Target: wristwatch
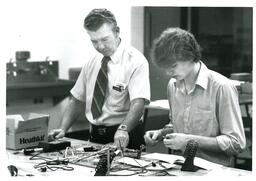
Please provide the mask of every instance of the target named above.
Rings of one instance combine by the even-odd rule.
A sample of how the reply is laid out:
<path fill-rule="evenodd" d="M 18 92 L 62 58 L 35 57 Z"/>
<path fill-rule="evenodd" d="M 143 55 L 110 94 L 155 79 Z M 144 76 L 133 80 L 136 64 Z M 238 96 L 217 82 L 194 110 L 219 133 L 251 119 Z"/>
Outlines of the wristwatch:
<path fill-rule="evenodd" d="M 118 130 L 127 131 L 127 125 L 121 124 L 118 128 Z"/>

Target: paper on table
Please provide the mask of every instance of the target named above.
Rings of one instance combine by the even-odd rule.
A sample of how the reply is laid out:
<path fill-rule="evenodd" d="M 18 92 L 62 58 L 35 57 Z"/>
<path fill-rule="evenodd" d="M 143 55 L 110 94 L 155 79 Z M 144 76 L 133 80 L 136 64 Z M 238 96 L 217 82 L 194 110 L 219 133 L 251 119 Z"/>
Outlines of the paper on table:
<path fill-rule="evenodd" d="M 152 153 L 150 154 L 144 155 L 141 157 L 149 159 L 160 160 L 165 162 L 172 163 L 172 165 L 175 161 L 180 160 L 183 162 L 185 161 L 185 158 L 182 156 L 167 154 L 156 153 Z M 222 167 L 222 165 L 211 162 L 201 158 L 195 157 L 194 161 L 194 165 L 195 165 L 202 168 L 207 170 L 211 170 L 216 169 Z"/>
<path fill-rule="evenodd" d="M 150 104 L 149 105 L 153 107 L 156 107 L 165 109 L 169 110 L 169 103 L 167 99 L 162 99 L 164 100 L 158 100 L 150 102 Z"/>
<path fill-rule="evenodd" d="M 194 161 L 194 165 L 198 166 L 199 167 L 203 168 L 207 170 L 212 170 L 222 167 L 222 165 L 211 162 L 201 158 L 195 157 Z"/>
<path fill-rule="evenodd" d="M 184 157 L 176 155 L 167 154 L 157 153 L 150 153 L 152 154 L 148 154 L 141 156 L 141 157 L 149 159 L 159 160 L 173 164 L 175 161 L 179 160 L 183 161 L 185 160 Z"/>

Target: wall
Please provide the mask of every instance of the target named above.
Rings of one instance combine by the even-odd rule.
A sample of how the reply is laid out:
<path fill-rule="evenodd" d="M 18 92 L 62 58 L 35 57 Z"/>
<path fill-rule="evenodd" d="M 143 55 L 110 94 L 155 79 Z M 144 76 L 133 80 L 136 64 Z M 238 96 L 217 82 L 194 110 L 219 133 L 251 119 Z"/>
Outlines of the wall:
<path fill-rule="evenodd" d="M 213 8 L 209 7 L 211 8 L 200 8 L 199 15 L 198 26 L 199 31 L 198 34 L 221 35 L 230 35 L 230 31 L 231 33 L 233 29 L 233 19 L 232 14 L 233 9 L 231 8 Z M 210 22 L 209 24 L 209 20 L 211 20 Z"/>
<path fill-rule="evenodd" d="M 151 89 L 151 100 L 167 99 L 166 91 L 166 87 L 169 81 L 170 77 L 163 70 L 156 67 L 150 60 L 150 54 L 153 43 L 153 42 L 166 28 L 171 27 L 179 27 L 181 23 L 180 21 L 181 17 L 181 8 L 179 7 L 146 7 L 145 10 L 145 25 L 144 29 L 145 33 L 144 38 L 145 36 L 144 43 L 144 53 L 147 58 L 148 58 L 149 62 L 150 83 Z"/>
<path fill-rule="evenodd" d="M 144 7 L 137 6 L 133 6 L 132 8 L 131 6 L 131 45 L 138 49 L 139 51 L 143 53 L 144 51 Z"/>
<path fill-rule="evenodd" d="M 92 8 L 106 8 L 113 12 L 121 29 L 120 35 L 124 41 L 130 42 L 130 31 L 131 27 L 130 23 L 131 15 L 130 7 L 124 2 L 122 2 L 122 6 L 114 6 L 112 1 L 101 1 L 97 0 L 91 1 L 78 0 L 74 1 L 70 0 L 65 1 L 61 0 L 39 0 L 35 1 L 31 0 L 24 0 L 22 1 L 8 1 L 2 6 L 3 10 L 1 25 L 2 28 L 0 38 L 5 43 L 1 45 L 0 57 L 1 61 L 8 62 L 11 58 L 15 59 L 15 51 L 20 50 L 29 50 L 31 53 L 31 57 L 28 61 L 42 61 L 48 56 L 52 59 L 59 60 L 59 72 L 60 78 L 68 78 L 68 67 L 81 67 L 94 50 L 87 34 L 83 27 L 83 22 L 84 18 Z"/>

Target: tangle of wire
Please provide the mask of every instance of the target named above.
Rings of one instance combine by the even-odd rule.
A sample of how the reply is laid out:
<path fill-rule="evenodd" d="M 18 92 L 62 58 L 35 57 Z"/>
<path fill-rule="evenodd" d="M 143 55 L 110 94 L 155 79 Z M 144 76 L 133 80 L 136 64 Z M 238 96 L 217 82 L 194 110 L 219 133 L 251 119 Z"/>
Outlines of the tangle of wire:
<path fill-rule="evenodd" d="M 46 168 L 52 171 L 55 171 L 60 169 L 63 170 L 68 171 L 72 171 L 75 169 L 72 167 L 68 166 L 69 160 L 67 159 L 62 159 L 64 160 L 55 159 L 57 160 L 52 160 L 39 163 L 35 165 L 34 166 L 35 169 L 38 169 L 42 171 L 46 171 Z"/>
<path fill-rule="evenodd" d="M 28 159 L 31 160 L 43 160 L 44 162 L 39 163 L 35 165 L 34 164 L 34 168 L 39 170 L 43 172 L 44 172 L 48 169 L 52 171 L 61 170 L 59 169 L 63 170 L 70 171 L 74 170 L 74 168 L 70 166 L 67 166 L 69 162 L 69 160 L 68 158 L 60 159 L 55 159 L 45 158 L 42 156 L 38 156 L 43 153 L 42 151 L 33 155 Z M 61 154 L 62 154 L 62 152 L 58 152 Z"/>
<path fill-rule="evenodd" d="M 71 147 L 67 147 L 64 153 L 60 152 L 59 153 L 63 155 L 63 159 L 62 160 L 58 159 L 52 160 L 54 159 L 47 158 L 39 155 L 43 153 L 42 151 L 37 153 L 33 155 L 28 159 L 33 160 L 43 160 L 45 161 L 35 165 L 34 166 L 35 169 L 39 169 L 46 168 L 52 171 L 55 171 L 59 169 L 70 171 L 74 170 L 74 168 L 72 167 L 66 166 L 69 162 L 72 163 L 76 163 L 87 158 L 98 155 L 106 150 L 108 147 L 104 146 L 103 149 L 95 153 L 87 154 L 82 154 L 74 153 L 75 150 Z M 120 168 L 120 164 L 116 165 L 115 166 L 111 168 L 111 173 L 107 175 L 112 176 L 130 176 L 135 175 L 146 176 L 148 175 L 143 175 L 141 174 L 145 174 L 149 171 L 154 171 L 146 168 L 150 165 L 143 166 L 135 159 L 133 158 L 135 162 L 140 166 L 138 167 L 133 167 L 129 165 L 124 164 L 122 168 L 121 166 Z M 154 170 L 155 174 L 156 175 L 161 176 L 165 176 L 167 175 L 172 176 L 174 175 L 168 173 L 167 168 L 166 168 L 162 170 Z M 115 174 L 115 172 L 122 171 L 122 170 L 131 171 L 134 173 L 126 174 Z M 60 165 L 60 163 L 65 163 L 64 166 L 58 166 L 56 165 Z M 159 163 L 161 167 L 162 164 Z"/>
<path fill-rule="evenodd" d="M 154 171 L 154 175 L 157 176 L 174 176 L 173 174 L 169 174 L 169 173 L 170 172 L 166 171 L 170 169 L 165 167 L 159 162 L 159 164 L 160 166 L 164 168 L 165 169 L 157 170 L 151 170 L 146 168 L 150 165 L 143 166 L 135 159 L 133 157 L 133 160 L 140 166 L 138 167 L 133 167 L 125 164 L 122 166 L 127 166 L 125 167 L 120 167 L 120 165 L 115 165 L 115 166 L 111 168 L 111 174 L 110 172 L 109 176 L 131 176 L 135 175 L 144 176 L 148 176 L 146 175 L 142 175 L 145 174 L 149 171 Z M 115 174 L 112 172 L 118 172 L 123 170 L 130 171 L 134 172 L 130 174 Z"/>

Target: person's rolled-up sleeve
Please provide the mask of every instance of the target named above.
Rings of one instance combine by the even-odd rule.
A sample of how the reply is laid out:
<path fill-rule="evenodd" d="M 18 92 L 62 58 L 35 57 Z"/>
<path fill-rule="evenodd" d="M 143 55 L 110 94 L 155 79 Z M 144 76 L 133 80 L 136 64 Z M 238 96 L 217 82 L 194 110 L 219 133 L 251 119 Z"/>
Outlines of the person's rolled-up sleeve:
<path fill-rule="evenodd" d="M 70 91 L 70 92 L 74 97 L 80 101 L 85 102 L 86 100 L 86 66 L 84 66 L 81 71 L 74 86 L 73 87 Z"/>
<path fill-rule="evenodd" d="M 219 121 L 221 134 L 216 138 L 219 146 L 221 150 L 223 150 L 226 154 L 231 155 L 235 155 L 239 153 L 244 149 L 246 144 L 243 124 L 241 115 L 241 111 L 239 106 L 238 95 L 237 91 L 235 87 L 231 85 L 223 85 L 219 88 L 217 96 L 218 115 L 217 116 Z"/>
<path fill-rule="evenodd" d="M 138 98 L 144 98 L 148 103 L 150 100 L 150 92 L 149 73 L 149 67 L 147 61 L 136 68 L 133 73 L 129 82 L 128 88 L 130 97 L 130 101 L 131 100 Z"/>

